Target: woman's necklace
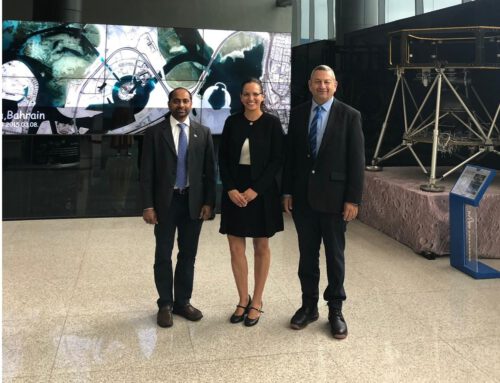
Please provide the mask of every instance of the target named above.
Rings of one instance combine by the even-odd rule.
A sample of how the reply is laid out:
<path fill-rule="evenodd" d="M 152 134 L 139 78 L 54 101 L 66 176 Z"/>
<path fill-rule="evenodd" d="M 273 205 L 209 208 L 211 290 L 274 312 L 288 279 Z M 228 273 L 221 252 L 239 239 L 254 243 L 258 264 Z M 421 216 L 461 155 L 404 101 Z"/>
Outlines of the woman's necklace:
<path fill-rule="evenodd" d="M 245 114 L 245 117 L 248 121 L 250 126 L 252 126 L 262 115 L 261 113 L 258 117 L 252 120 L 248 117 Z"/>

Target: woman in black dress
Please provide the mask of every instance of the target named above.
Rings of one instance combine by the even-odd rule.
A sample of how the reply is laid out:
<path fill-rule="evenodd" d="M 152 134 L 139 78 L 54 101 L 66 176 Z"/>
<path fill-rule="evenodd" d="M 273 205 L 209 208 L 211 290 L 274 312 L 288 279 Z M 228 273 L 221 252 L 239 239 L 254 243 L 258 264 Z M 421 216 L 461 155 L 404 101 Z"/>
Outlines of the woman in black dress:
<path fill-rule="evenodd" d="M 278 118 L 263 111 L 264 94 L 261 82 L 255 78 L 242 83 L 241 100 L 245 111 L 230 116 L 226 119 L 219 148 L 219 166 L 223 189 L 221 205 L 221 220 L 220 233 L 227 234 L 231 256 L 232 268 L 239 296 L 239 301 L 236 310 L 229 320 L 233 323 L 244 321 L 246 326 L 256 325 L 262 312 L 262 296 L 270 265 L 270 257 L 269 238 L 279 231 L 283 231 L 283 220 L 280 194 L 277 183 L 276 177 L 283 163 L 283 131 Z M 252 300 L 248 292 L 248 266 L 245 253 L 247 237 L 253 238 L 254 258 L 254 291 Z"/>

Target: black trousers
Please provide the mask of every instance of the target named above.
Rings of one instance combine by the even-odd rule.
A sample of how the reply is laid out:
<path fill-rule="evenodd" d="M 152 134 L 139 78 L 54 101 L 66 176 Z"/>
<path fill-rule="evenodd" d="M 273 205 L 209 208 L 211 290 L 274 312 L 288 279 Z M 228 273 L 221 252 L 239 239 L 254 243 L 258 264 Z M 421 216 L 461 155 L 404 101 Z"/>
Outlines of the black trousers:
<path fill-rule="evenodd" d="M 154 269 L 154 277 L 156 286 L 159 296 L 157 303 L 160 308 L 166 305 L 174 304 L 182 306 L 190 302 L 193 287 L 194 267 L 200 233 L 203 221 L 198 219 L 194 220 L 189 216 L 188 195 L 186 194 L 181 195 L 174 193 L 171 206 L 169 211 L 169 215 L 156 225 L 154 230 L 156 241 L 156 245 Z M 172 252 L 174 243 L 176 228 L 177 230 L 177 242 L 179 251 L 177 256 L 177 260 L 174 276 L 172 264 Z"/>
<path fill-rule="evenodd" d="M 345 265 L 344 258 L 346 223 L 340 214 L 329 214 L 316 211 L 308 207 L 301 207 L 293 210 L 293 217 L 298 236 L 300 256 L 298 274 L 300 280 L 302 292 L 302 304 L 306 307 L 317 307 L 319 296 L 319 288 L 320 272 L 319 261 L 321 240 L 324 242 L 327 270 L 328 285 L 324 292 L 323 296 L 330 308 L 341 309 L 346 296 L 344 288 Z"/>

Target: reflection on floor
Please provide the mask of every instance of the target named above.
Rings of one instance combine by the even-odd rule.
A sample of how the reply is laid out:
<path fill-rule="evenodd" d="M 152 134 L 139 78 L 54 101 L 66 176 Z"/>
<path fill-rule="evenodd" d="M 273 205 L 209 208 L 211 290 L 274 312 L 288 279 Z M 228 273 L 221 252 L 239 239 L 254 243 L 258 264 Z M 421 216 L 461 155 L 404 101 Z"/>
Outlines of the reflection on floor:
<path fill-rule="evenodd" d="M 350 334 L 344 342 L 332 339 L 327 324 L 327 306 L 320 304 L 320 320 L 299 331 L 288 329 L 289 319 L 300 304 L 300 288 L 296 273 L 298 258 L 295 232 L 291 220 L 287 217 L 285 231 L 272 238 L 272 266 L 264 297 L 264 313 L 258 325 L 252 328 L 230 324 L 228 319 L 237 301 L 226 241 L 218 232 L 219 217 L 203 227 L 195 275 L 195 287 L 192 303 L 203 311 L 205 317 L 196 324 L 175 316 L 173 328 L 163 329 L 156 326 L 156 295 L 152 268 L 154 244 L 152 229 L 139 218 L 125 218 L 3 222 L 3 382 L 369 382 L 500 382 L 500 280 L 475 280 L 450 267 L 447 256 L 431 262 L 415 254 L 408 248 L 359 222 L 352 222 L 348 230 L 346 291 L 348 296 L 344 311 Z M 325 288 L 324 271 L 321 284 Z"/>

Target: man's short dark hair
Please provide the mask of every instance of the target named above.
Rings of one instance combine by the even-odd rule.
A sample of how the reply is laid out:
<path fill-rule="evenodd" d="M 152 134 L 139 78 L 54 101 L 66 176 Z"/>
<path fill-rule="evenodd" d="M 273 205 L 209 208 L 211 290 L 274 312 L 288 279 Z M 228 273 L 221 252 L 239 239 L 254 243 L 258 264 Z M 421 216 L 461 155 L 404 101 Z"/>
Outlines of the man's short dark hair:
<path fill-rule="evenodd" d="M 177 87 L 175 88 L 169 92 L 168 96 L 169 102 L 171 98 L 171 97 L 176 91 L 181 90 L 185 90 L 189 95 L 190 100 L 192 101 L 192 96 L 191 92 L 187 89 L 183 87 Z"/>

